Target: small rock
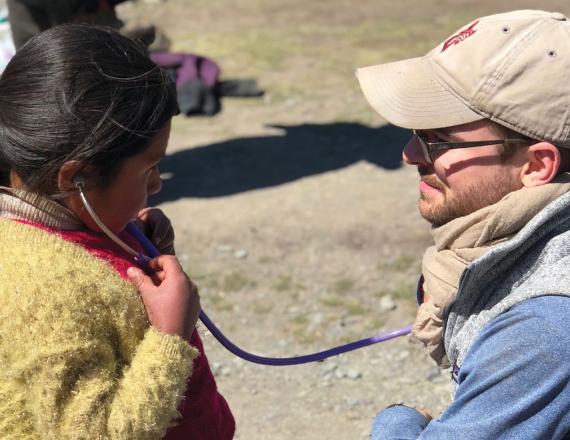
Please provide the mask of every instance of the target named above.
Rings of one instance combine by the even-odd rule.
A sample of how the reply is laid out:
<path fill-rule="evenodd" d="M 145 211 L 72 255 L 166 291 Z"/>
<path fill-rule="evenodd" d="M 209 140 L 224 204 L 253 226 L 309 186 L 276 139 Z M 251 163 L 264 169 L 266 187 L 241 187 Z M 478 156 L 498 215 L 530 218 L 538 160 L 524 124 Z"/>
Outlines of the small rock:
<path fill-rule="evenodd" d="M 248 255 L 248 254 L 247 250 L 243 249 L 239 249 L 234 252 L 234 257 L 238 259 L 245 259 Z"/>
<path fill-rule="evenodd" d="M 407 377 L 403 376 L 405 377 L 402 377 L 398 380 L 400 384 L 405 385 L 410 385 L 412 384 L 417 385 L 417 378 Z"/>
<path fill-rule="evenodd" d="M 298 99 L 291 97 L 292 98 L 288 98 L 285 102 L 285 106 L 289 107 L 293 107 L 297 105 L 298 101 Z"/>
<path fill-rule="evenodd" d="M 394 310 L 397 306 L 394 300 L 391 295 L 386 295 L 382 296 L 379 302 L 379 306 L 380 310 L 385 312 Z"/>
<path fill-rule="evenodd" d="M 349 399 L 347 400 L 346 401 L 346 405 L 349 409 L 353 409 L 359 406 L 366 407 L 371 407 L 374 403 L 374 401 L 370 399 Z"/>
<path fill-rule="evenodd" d="M 216 248 L 219 253 L 223 253 L 226 254 L 232 252 L 233 248 L 229 245 L 220 245 Z"/>
<path fill-rule="evenodd" d="M 242 358 L 235 357 L 232 362 L 238 368 L 242 368 L 245 364 L 245 360 L 241 359 Z"/>
<path fill-rule="evenodd" d="M 402 350 L 397 354 L 396 359 L 397 360 L 401 361 L 406 359 L 410 356 L 410 352 L 407 350 Z"/>
<path fill-rule="evenodd" d="M 226 377 L 230 375 L 231 373 L 231 369 L 229 367 L 225 366 L 221 368 L 220 373 L 222 376 L 226 376 Z"/>
<path fill-rule="evenodd" d="M 178 257 L 181 262 L 185 262 L 189 261 L 190 258 L 189 255 L 186 254 L 182 254 L 178 256 Z"/>
<path fill-rule="evenodd" d="M 279 414 L 275 411 L 273 411 L 273 412 L 267 415 L 263 416 L 263 419 L 267 421 L 269 421 L 275 419 L 278 415 Z"/>
<path fill-rule="evenodd" d="M 214 362 L 211 364 L 212 372 L 214 375 L 215 376 L 219 375 L 220 371 L 223 366 L 223 364 L 219 362 Z"/>
<path fill-rule="evenodd" d="M 321 375 L 323 376 L 327 376 L 333 373 L 338 367 L 338 365 L 334 363 L 330 362 L 326 363 L 321 367 Z"/>
<path fill-rule="evenodd" d="M 296 315 L 300 312 L 300 308 L 297 306 L 292 306 L 287 309 L 287 313 L 291 315 Z"/>
<path fill-rule="evenodd" d="M 338 368 L 334 370 L 334 375 L 337 379 L 341 379 L 346 377 L 347 375 L 347 373 L 343 370 L 339 368 Z"/>
<path fill-rule="evenodd" d="M 346 374 L 347 377 L 352 380 L 356 380 L 361 378 L 362 377 L 362 373 L 359 371 L 355 369 L 349 369 Z"/>
<path fill-rule="evenodd" d="M 356 407 L 360 404 L 360 401 L 357 399 L 351 399 L 346 402 L 346 406 L 350 409 L 354 409 Z"/>
<path fill-rule="evenodd" d="M 310 328 L 314 329 L 315 328 L 321 326 L 324 321 L 325 317 L 323 313 L 318 312 L 313 314 L 310 317 Z"/>

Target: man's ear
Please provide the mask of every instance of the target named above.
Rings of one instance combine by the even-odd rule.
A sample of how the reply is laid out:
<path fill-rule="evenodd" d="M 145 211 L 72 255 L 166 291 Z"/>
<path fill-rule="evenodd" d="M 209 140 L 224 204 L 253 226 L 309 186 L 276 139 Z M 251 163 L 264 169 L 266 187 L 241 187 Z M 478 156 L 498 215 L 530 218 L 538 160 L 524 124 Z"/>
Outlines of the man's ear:
<path fill-rule="evenodd" d="M 521 181 L 524 187 L 532 187 L 544 185 L 552 181 L 558 173 L 561 163 L 561 156 L 557 147 L 547 142 L 542 141 L 530 146 L 526 152 L 526 161 L 521 170 Z"/>
<path fill-rule="evenodd" d="M 76 180 L 79 175 L 81 175 L 84 170 L 85 166 L 82 162 L 73 160 L 64 163 L 61 167 L 58 173 L 58 177 L 57 181 L 58 185 L 58 190 L 61 192 L 65 192 L 72 191 L 76 189 Z"/>

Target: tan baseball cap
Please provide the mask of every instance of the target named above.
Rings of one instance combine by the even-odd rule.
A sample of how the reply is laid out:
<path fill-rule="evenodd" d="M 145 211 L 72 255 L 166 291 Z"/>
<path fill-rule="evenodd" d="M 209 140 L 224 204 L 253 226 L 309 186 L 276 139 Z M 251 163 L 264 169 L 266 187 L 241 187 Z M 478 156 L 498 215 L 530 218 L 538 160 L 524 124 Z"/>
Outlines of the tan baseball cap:
<path fill-rule="evenodd" d="M 381 116 L 394 125 L 414 129 L 433 129 L 453 126 L 487 118 L 535 139 L 545 140 L 562 147 L 570 147 L 570 22 L 562 13 L 533 10 L 522 10 L 479 18 L 463 27 L 423 57 L 360 68 L 356 73 L 362 89 L 369 103 Z"/>

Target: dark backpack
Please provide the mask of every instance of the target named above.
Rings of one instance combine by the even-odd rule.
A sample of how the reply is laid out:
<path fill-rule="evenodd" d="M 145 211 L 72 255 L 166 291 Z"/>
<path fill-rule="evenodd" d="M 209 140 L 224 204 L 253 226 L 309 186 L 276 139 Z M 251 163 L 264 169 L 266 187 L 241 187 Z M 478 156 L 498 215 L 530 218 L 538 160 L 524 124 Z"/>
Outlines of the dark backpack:
<path fill-rule="evenodd" d="M 150 54 L 151 59 L 158 65 L 167 70 L 176 84 L 179 109 L 184 115 L 201 114 L 210 116 L 219 112 L 221 108 L 220 100 L 216 90 L 219 81 L 220 69 L 217 63 L 210 59 L 202 56 L 186 53 L 174 53 L 158 51 Z"/>

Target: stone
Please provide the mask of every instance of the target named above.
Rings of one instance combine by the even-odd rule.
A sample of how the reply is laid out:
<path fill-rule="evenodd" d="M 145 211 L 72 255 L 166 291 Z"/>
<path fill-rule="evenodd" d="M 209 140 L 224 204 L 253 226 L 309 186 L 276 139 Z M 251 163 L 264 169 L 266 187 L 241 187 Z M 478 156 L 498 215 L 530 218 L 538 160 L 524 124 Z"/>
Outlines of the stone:
<path fill-rule="evenodd" d="M 248 255 L 248 254 L 247 250 L 243 249 L 239 249 L 234 252 L 234 257 L 238 259 L 245 259 Z"/>
<path fill-rule="evenodd" d="M 309 325 L 308 329 L 311 331 L 315 330 L 323 325 L 325 319 L 325 315 L 321 312 L 317 312 L 310 315 L 309 321 Z"/>
<path fill-rule="evenodd" d="M 229 245 L 221 244 L 223 245 L 218 245 L 216 249 L 220 253 L 226 254 L 232 252 L 233 248 Z"/>
<path fill-rule="evenodd" d="M 354 380 L 360 379 L 362 377 L 362 373 L 359 371 L 355 369 L 349 369 L 346 373 L 346 375 L 349 379 Z"/>
<path fill-rule="evenodd" d="M 212 373 L 215 375 L 213 376 L 218 376 L 223 365 L 221 362 L 212 362 L 211 367 Z"/>
<path fill-rule="evenodd" d="M 407 350 L 401 350 L 396 356 L 396 360 L 401 361 L 405 360 L 410 357 L 410 352 Z"/>
<path fill-rule="evenodd" d="M 326 362 L 321 368 L 321 375 L 323 376 L 327 376 L 332 374 L 338 367 L 339 366 L 335 363 L 331 362 Z"/>
<path fill-rule="evenodd" d="M 386 312 L 394 310 L 398 307 L 391 295 L 385 295 L 380 298 L 379 305 L 379 309 L 384 312 Z"/>
<path fill-rule="evenodd" d="M 343 370 L 339 368 L 334 371 L 334 375 L 337 379 L 341 379 L 345 377 L 346 377 L 346 372 Z"/>

